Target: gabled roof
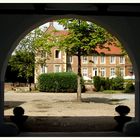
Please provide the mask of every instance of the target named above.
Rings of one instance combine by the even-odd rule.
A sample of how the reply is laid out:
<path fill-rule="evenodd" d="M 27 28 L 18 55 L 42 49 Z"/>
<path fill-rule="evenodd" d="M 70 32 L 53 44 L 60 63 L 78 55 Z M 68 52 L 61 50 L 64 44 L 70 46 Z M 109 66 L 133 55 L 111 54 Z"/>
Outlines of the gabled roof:
<path fill-rule="evenodd" d="M 67 35 L 68 33 L 68 31 L 66 30 L 56 30 L 56 28 L 52 25 L 54 24 L 50 24 L 46 31 L 44 32 L 48 33 L 52 33 L 51 32 L 55 34 L 56 35 Z"/>

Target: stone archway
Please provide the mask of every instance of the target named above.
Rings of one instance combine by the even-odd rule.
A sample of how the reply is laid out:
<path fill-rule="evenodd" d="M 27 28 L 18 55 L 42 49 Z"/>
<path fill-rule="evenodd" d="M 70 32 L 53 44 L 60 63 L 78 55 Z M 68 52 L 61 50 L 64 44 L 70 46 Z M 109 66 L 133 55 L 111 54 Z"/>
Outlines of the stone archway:
<path fill-rule="evenodd" d="M 79 18 L 93 22 L 97 21 L 95 22 L 101 25 L 117 37 L 124 44 L 133 64 L 134 69 L 136 78 L 136 87 L 135 108 L 135 122 L 131 122 L 126 125 L 124 130 L 125 134 L 130 135 L 139 135 L 140 129 L 140 93 L 139 95 L 140 87 L 140 60 L 139 62 L 140 55 L 139 57 L 140 48 L 138 47 L 140 43 L 139 35 L 140 29 L 139 27 L 140 23 L 140 17 L 138 16 L 135 17 L 131 16 L 100 16 L 102 15 L 95 16 L 83 14 L 83 11 L 79 16 L 75 15 L 68 15 L 72 12 L 66 14 L 62 14 L 61 9 L 60 11 L 61 16 L 52 12 L 51 15 L 47 15 L 47 13 L 39 15 L 40 14 L 21 14 L 8 14 L 1 14 L 0 17 L 2 22 L 0 24 L 0 30 L 1 32 L 0 37 L 1 41 L 0 54 L 1 57 L 0 62 L 0 135 L 15 135 L 17 134 L 17 130 L 14 126 L 10 125 L 6 125 L 5 126 L 3 116 L 4 118 L 4 80 L 5 72 L 7 65 L 8 59 L 10 55 L 16 46 L 20 39 L 24 37 L 28 32 L 32 30 L 36 27 L 44 23 L 53 19 L 55 19 L 67 17 L 74 17 Z M 87 16 L 82 16 L 85 15 Z"/>

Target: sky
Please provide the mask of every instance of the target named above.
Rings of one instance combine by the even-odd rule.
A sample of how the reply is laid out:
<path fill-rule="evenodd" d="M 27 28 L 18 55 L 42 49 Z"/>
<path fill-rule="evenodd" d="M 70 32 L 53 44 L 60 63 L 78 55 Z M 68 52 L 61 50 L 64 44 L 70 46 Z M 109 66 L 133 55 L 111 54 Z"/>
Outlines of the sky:
<path fill-rule="evenodd" d="M 58 30 L 64 30 L 63 26 L 58 24 L 57 22 L 53 22 L 54 27 Z M 41 28 L 48 27 L 50 23 L 48 23 L 50 22 L 46 23 L 40 26 Z"/>

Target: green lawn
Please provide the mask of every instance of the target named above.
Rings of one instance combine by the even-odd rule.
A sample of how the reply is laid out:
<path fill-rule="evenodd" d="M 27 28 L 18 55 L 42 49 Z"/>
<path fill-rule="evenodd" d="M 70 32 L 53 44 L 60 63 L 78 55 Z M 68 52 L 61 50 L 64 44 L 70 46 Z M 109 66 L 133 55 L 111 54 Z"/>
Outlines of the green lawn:
<path fill-rule="evenodd" d="M 114 94 L 115 92 L 115 94 L 119 93 L 123 93 L 125 91 L 123 90 L 105 90 L 101 92 L 109 94 Z"/>

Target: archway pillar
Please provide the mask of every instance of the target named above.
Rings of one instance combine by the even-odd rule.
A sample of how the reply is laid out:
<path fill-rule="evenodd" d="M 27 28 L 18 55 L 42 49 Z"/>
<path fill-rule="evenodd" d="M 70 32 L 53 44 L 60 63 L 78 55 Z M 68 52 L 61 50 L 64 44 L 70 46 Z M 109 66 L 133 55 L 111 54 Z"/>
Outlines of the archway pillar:
<path fill-rule="evenodd" d="M 4 81 L 2 77 L 4 76 L 0 76 L 0 136 L 14 136 L 18 135 L 19 131 L 19 130 L 15 124 L 11 123 L 5 123 L 4 120 Z M 1 69 L 2 71 L 2 68 Z"/>
<path fill-rule="evenodd" d="M 132 121 L 125 124 L 123 131 L 126 135 L 131 136 L 140 136 L 140 80 L 138 76 L 137 79 L 138 77 L 138 81 L 135 81 L 135 86 L 136 84 L 135 89 L 136 87 L 135 100 L 135 117 Z"/>

